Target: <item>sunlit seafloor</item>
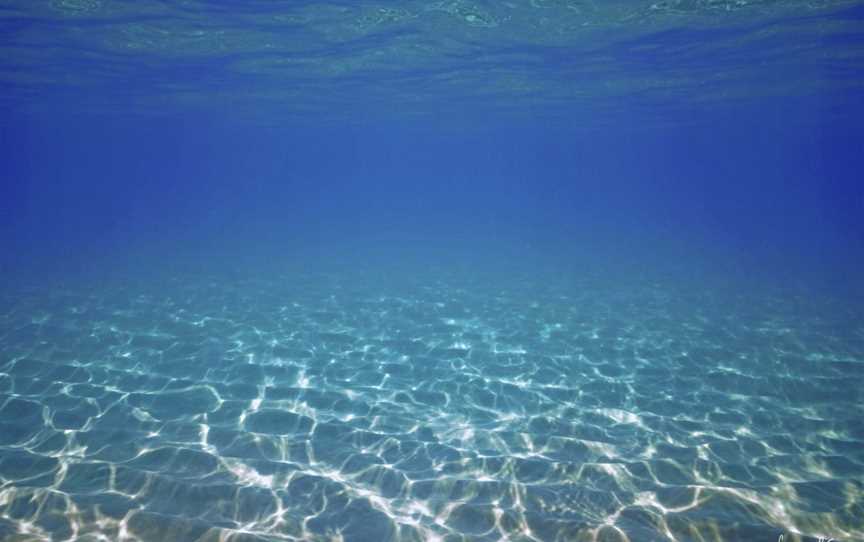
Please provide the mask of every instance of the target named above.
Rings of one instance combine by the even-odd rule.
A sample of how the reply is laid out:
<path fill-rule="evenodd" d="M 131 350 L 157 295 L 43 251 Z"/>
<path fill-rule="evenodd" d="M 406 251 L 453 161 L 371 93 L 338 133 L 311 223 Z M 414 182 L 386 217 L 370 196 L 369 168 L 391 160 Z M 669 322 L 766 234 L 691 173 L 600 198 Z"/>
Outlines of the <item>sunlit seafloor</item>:
<path fill-rule="evenodd" d="M 864 430 L 860 384 L 864 331 L 852 308 L 798 291 L 714 289 L 671 281 L 634 280 L 624 283 L 590 276 L 538 282 L 529 276 L 501 281 L 443 275 L 434 280 L 388 285 L 386 279 L 367 282 L 345 275 L 286 274 L 262 280 L 188 277 L 161 282 L 10 290 L 3 294 L 0 328 L 0 534 L 1 540 L 512 540 L 725 540 L 864 539 Z"/>

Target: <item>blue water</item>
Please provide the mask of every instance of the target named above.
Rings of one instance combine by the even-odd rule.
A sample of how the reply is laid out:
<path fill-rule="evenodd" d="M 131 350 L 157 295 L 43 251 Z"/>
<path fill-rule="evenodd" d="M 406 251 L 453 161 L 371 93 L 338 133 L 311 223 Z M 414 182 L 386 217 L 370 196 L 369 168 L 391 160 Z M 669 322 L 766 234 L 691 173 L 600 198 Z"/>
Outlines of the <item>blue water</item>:
<path fill-rule="evenodd" d="M 568 0 L 349 2 L 9 0 L 0 14 L 0 541 L 604 541 L 864 541 L 864 362 L 864 6 L 856 1 Z"/>

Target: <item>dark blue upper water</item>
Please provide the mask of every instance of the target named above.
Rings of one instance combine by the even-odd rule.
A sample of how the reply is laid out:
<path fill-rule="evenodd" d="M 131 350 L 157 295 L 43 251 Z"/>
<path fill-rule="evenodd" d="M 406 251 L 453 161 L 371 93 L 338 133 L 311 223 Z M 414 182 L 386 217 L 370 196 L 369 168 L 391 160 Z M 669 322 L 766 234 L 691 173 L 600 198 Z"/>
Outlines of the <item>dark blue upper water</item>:
<path fill-rule="evenodd" d="M 845 0 L 565 0 L 350 2 L 163 0 L 8 0 L 0 12 L 0 541 L 164 541 L 771 541 L 864 541 L 864 4 Z"/>

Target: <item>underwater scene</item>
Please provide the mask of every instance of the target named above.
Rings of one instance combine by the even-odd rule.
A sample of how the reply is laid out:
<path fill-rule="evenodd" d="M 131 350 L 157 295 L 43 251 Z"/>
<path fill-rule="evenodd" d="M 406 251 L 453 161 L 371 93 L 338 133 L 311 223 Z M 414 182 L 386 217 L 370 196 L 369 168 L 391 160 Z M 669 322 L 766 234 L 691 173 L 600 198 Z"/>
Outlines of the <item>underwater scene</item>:
<path fill-rule="evenodd" d="M 864 2 L 847 0 L 139 0 L 3 0 L 0 17 L 0 541 L 253 542 L 291 541 L 864 542 Z"/>

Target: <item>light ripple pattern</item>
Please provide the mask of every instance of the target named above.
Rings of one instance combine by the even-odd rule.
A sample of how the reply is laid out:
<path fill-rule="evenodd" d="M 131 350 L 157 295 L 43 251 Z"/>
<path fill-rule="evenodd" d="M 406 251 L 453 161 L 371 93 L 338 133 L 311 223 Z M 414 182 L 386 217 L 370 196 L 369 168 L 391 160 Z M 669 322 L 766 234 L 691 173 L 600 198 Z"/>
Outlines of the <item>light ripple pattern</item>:
<path fill-rule="evenodd" d="M 330 275 L 287 275 L 265 280 L 180 278 L 161 282 L 6 291 L 0 319 L 0 539 L 93 541 L 468 540 L 552 541 L 759 540 L 864 539 L 864 411 L 861 380 L 864 357 L 864 326 L 854 309 L 813 296 L 758 290 L 713 289 L 649 280 L 621 284 L 592 277 L 544 282 L 451 278 L 389 284 Z"/>

